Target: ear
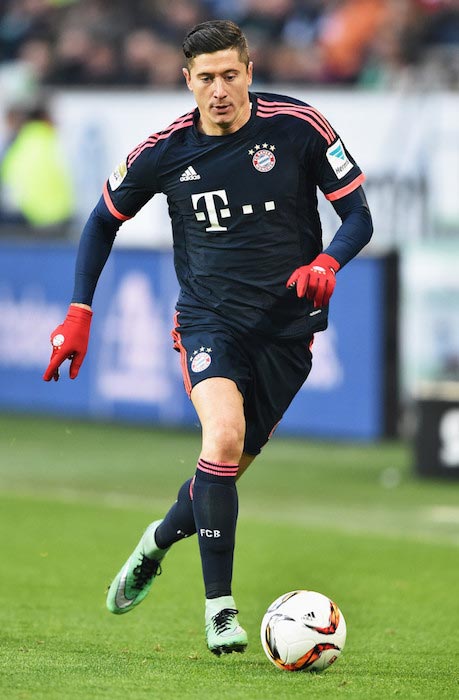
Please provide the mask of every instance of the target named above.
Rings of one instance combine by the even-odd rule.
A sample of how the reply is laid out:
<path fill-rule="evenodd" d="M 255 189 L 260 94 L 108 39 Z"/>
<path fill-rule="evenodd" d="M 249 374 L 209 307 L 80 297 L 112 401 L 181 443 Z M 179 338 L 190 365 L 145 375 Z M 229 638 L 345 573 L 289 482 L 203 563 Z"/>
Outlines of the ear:
<path fill-rule="evenodd" d="M 251 60 L 248 65 L 247 72 L 247 83 L 249 87 L 252 83 L 253 75 L 253 63 Z"/>
<path fill-rule="evenodd" d="M 191 77 L 190 73 L 188 69 L 184 67 L 182 70 L 183 75 L 185 78 L 186 83 L 189 90 L 192 91 L 191 82 Z"/>

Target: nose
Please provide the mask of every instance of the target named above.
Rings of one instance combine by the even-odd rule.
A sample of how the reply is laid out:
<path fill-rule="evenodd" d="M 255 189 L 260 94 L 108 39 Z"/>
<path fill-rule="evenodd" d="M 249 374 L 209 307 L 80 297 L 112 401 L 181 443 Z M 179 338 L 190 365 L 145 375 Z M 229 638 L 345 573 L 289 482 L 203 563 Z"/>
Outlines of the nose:
<path fill-rule="evenodd" d="M 225 83 L 223 79 L 219 77 L 216 77 L 214 81 L 214 97 L 220 99 L 226 95 L 226 88 Z"/>

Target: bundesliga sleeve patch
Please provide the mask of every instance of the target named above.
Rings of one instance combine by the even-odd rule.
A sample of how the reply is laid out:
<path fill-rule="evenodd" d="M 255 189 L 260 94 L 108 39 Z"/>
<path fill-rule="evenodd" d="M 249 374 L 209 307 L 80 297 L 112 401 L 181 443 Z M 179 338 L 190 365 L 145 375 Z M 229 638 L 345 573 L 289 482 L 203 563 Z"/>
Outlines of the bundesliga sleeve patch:
<path fill-rule="evenodd" d="M 338 179 L 340 179 L 346 175 L 353 167 L 353 165 L 347 156 L 341 141 L 338 139 L 334 144 L 327 149 L 326 156 L 330 164 Z"/>
<path fill-rule="evenodd" d="M 117 189 L 120 185 L 124 179 L 127 173 L 127 165 L 125 161 L 123 161 L 117 166 L 109 178 L 109 183 L 112 191 Z"/>

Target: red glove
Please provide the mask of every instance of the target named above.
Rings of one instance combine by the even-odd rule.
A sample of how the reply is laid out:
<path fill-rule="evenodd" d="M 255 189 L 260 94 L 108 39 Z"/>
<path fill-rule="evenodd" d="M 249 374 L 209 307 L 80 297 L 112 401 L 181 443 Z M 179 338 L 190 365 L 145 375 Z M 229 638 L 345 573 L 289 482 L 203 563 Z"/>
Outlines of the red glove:
<path fill-rule="evenodd" d="M 340 269 L 340 264 L 331 256 L 325 253 L 321 253 L 309 264 L 298 268 L 294 271 L 287 282 L 287 287 L 292 287 L 296 285 L 297 297 L 305 297 L 314 301 L 314 307 L 318 307 L 327 305 L 333 293 L 336 284 L 335 273 Z"/>
<path fill-rule="evenodd" d="M 86 354 L 89 338 L 91 319 L 93 314 L 92 310 L 81 307 L 70 305 L 67 315 L 63 323 L 56 328 L 51 334 L 50 340 L 53 347 L 50 362 L 43 376 L 44 381 L 49 381 L 53 379 L 58 382 L 59 376 L 59 366 L 67 359 L 71 360 L 69 375 L 71 379 L 75 379 L 77 376 L 82 363 Z"/>

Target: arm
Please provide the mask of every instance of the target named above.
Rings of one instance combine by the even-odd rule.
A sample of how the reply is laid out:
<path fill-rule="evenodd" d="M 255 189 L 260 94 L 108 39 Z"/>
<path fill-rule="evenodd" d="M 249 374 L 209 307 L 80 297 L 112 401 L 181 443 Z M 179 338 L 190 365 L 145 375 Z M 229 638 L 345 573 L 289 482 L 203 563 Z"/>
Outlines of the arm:
<path fill-rule="evenodd" d="M 104 185 L 103 195 L 89 217 L 82 234 L 77 255 L 73 296 L 66 319 L 51 335 L 53 350 L 50 363 L 43 376 L 45 381 L 59 378 L 59 367 L 65 359 L 71 359 L 70 376 L 73 380 L 77 375 L 87 350 L 92 315 L 91 304 L 98 280 L 111 251 L 114 240 L 121 223 L 134 217 L 159 189 L 156 177 L 158 154 L 154 147 L 157 140 L 150 138 L 132 151 L 125 160 L 119 164 Z"/>
<path fill-rule="evenodd" d="M 83 305 L 90 308 L 98 280 L 109 256 L 118 230 L 122 222 L 110 213 L 102 197 L 92 212 L 85 226 L 80 240 L 76 262 L 74 288 L 71 303 L 75 305 Z"/>
<path fill-rule="evenodd" d="M 337 271 L 358 254 L 371 238 L 373 231 L 372 218 L 363 189 L 360 185 L 358 188 L 341 198 L 333 201 L 333 205 L 342 222 L 329 246 L 310 263 L 295 270 L 287 282 L 287 287 L 296 287 L 298 297 L 304 297 L 313 300 L 316 307 L 327 305 L 334 291 L 336 282 L 335 277 Z"/>
<path fill-rule="evenodd" d="M 74 290 L 71 303 L 66 318 L 62 324 L 55 329 L 51 335 L 51 341 L 53 348 L 50 362 L 43 376 L 44 381 L 59 380 L 59 366 L 67 359 L 71 360 L 69 374 L 72 379 L 76 378 L 87 351 L 92 314 L 91 305 L 97 282 L 111 251 L 116 234 L 122 222 L 110 213 L 103 199 L 101 198 L 89 218 L 84 228 L 80 241 L 76 262 Z"/>
<path fill-rule="evenodd" d="M 356 256 L 371 239 L 373 231 L 372 218 L 363 188 L 359 186 L 356 190 L 345 196 L 332 202 L 334 208 L 342 222 L 331 243 L 324 252 L 334 258 L 339 264 L 339 269 Z"/>

